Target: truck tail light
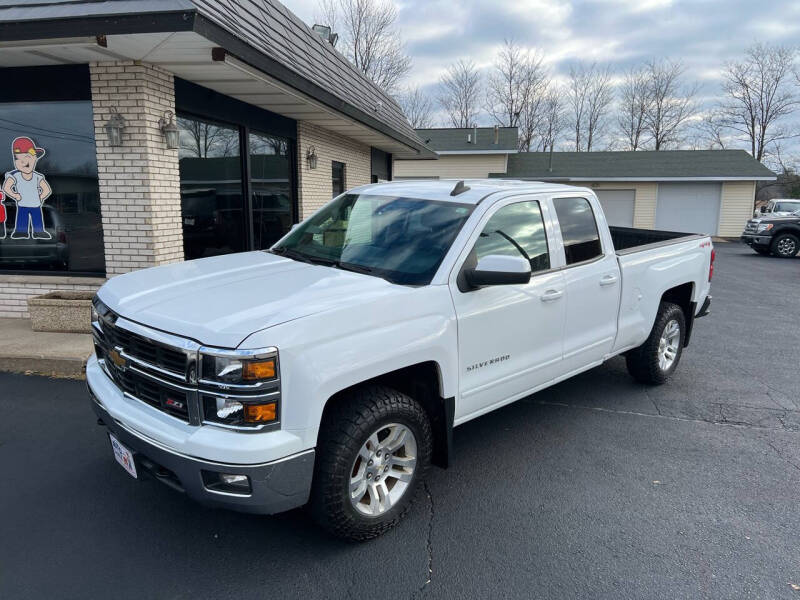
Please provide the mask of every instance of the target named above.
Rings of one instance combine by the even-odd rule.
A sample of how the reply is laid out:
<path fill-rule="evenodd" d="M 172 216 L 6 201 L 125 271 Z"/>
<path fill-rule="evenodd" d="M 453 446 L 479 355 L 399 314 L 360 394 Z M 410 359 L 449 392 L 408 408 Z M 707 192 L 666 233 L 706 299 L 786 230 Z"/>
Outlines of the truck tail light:
<path fill-rule="evenodd" d="M 712 279 L 714 271 L 715 251 L 714 249 L 711 250 L 710 261 L 709 271 L 708 278 L 709 283 Z"/>

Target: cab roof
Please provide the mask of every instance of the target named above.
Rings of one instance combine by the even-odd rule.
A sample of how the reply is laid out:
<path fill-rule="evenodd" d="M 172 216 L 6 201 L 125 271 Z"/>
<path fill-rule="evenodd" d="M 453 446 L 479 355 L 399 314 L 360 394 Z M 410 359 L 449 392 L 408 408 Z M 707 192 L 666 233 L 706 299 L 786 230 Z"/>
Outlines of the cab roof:
<path fill-rule="evenodd" d="M 569 185 L 542 182 L 505 179 L 442 179 L 438 180 L 401 180 L 384 183 L 370 184 L 358 187 L 350 191 L 354 193 L 382 195 L 444 201 L 450 201 L 465 204 L 477 204 L 488 195 L 500 192 L 528 193 L 533 194 L 541 193 L 566 192 L 587 189 Z M 455 195 L 450 195 L 460 181 L 469 189 Z"/>

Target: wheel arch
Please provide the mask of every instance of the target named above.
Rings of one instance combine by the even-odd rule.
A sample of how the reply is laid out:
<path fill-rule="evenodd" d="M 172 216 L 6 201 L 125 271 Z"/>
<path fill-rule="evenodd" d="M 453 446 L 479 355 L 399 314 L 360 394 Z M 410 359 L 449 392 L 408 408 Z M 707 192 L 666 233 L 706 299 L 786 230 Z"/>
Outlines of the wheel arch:
<path fill-rule="evenodd" d="M 683 310 L 686 325 L 686 329 L 683 346 L 687 347 L 689 343 L 694 323 L 694 318 L 697 308 L 697 303 L 692 300 L 694 293 L 694 282 L 687 282 L 682 284 L 672 287 L 664 291 L 659 302 L 669 302 L 678 305 Z"/>
<path fill-rule="evenodd" d="M 349 393 L 356 389 L 369 386 L 378 385 L 389 387 L 409 396 L 422 406 L 429 418 L 433 435 L 433 445 L 432 464 L 447 469 L 452 446 L 452 435 L 455 407 L 455 397 L 443 398 L 443 387 L 442 371 L 439 364 L 434 361 L 424 361 L 375 376 L 348 386 L 331 395 L 325 402 L 321 416 L 320 423 L 324 422 L 333 407 L 346 399 Z"/>

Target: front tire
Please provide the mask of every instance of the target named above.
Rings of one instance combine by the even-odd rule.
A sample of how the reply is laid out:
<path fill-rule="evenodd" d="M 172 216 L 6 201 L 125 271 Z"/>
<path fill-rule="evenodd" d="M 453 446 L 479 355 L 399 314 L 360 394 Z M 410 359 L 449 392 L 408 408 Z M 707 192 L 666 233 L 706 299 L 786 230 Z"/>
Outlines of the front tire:
<path fill-rule="evenodd" d="M 636 380 L 646 384 L 659 385 L 664 383 L 674 372 L 681 358 L 685 336 L 686 326 L 684 313 L 681 307 L 673 303 L 662 302 L 659 307 L 655 322 L 648 338 L 642 345 L 630 351 L 626 356 L 626 363 L 628 371 Z"/>
<path fill-rule="evenodd" d="M 800 240 L 796 235 L 786 233 L 788 234 L 779 234 L 773 241 L 771 247 L 772 253 L 781 258 L 791 258 L 795 256 L 800 249 Z"/>
<path fill-rule="evenodd" d="M 329 410 L 321 426 L 310 506 L 315 521 L 335 536 L 352 541 L 363 541 L 377 537 L 398 523 L 408 511 L 425 476 L 430 460 L 432 444 L 432 431 L 426 412 L 417 402 L 396 390 L 382 386 L 370 386 L 352 391 Z"/>

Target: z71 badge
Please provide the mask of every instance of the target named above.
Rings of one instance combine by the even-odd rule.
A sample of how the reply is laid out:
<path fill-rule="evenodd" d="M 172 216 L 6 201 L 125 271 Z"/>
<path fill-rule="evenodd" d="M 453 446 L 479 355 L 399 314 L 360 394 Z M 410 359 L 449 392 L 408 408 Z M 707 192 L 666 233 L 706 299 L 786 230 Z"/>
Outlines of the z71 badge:
<path fill-rule="evenodd" d="M 510 359 L 510 355 L 503 355 L 494 358 L 467 366 L 466 371 L 471 372 L 478 369 L 496 364 Z"/>

